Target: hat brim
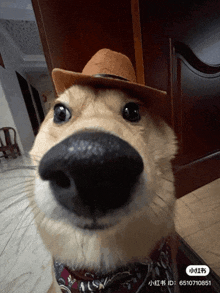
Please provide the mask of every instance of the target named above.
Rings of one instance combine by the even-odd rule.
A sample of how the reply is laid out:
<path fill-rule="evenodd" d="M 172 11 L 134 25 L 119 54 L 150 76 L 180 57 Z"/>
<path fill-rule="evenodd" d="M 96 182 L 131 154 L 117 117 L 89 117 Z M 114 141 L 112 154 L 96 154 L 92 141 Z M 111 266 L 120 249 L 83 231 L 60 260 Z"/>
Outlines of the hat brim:
<path fill-rule="evenodd" d="M 65 70 L 56 68 L 52 72 L 52 77 L 55 87 L 57 94 L 59 95 L 67 89 L 73 85 L 77 84 L 78 85 L 87 85 L 97 87 L 113 88 L 125 90 L 130 90 L 137 93 L 139 95 L 147 96 L 151 97 L 163 97 L 167 96 L 167 92 L 163 91 L 147 86 L 136 83 L 115 78 L 98 77 L 70 71 Z"/>
<path fill-rule="evenodd" d="M 93 76 L 61 69 L 55 68 L 52 72 L 52 78 L 55 86 L 56 92 L 59 95 L 63 93 L 67 89 L 74 85 L 78 85 L 91 86 L 97 88 L 120 89 L 127 92 L 134 97 L 144 101 L 149 105 L 160 109 L 164 111 L 167 105 L 167 92 L 163 91 L 147 86 L 128 81 L 121 80 L 112 78 L 98 77 Z"/>

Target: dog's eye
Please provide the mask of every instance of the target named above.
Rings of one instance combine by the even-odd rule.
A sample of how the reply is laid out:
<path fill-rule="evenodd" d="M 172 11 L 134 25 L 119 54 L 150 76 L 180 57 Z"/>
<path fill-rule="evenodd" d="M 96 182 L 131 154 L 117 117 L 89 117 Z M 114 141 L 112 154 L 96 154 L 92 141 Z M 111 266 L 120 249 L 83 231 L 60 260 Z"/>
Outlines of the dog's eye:
<path fill-rule="evenodd" d="M 70 111 L 67 107 L 62 104 L 58 104 L 54 106 L 54 122 L 58 124 L 63 122 L 67 122 L 71 117 L 71 115 Z"/>
<path fill-rule="evenodd" d="M 123 118 L 126 120 L 133 122 L 138 122 L 140 119 L 141 118 L 139 112 L 139 108 L 138 104 L 137 104 L 133 102 L 130 102 L 128 103 L 124 106 L 122 114 L 123 114 Z"/>

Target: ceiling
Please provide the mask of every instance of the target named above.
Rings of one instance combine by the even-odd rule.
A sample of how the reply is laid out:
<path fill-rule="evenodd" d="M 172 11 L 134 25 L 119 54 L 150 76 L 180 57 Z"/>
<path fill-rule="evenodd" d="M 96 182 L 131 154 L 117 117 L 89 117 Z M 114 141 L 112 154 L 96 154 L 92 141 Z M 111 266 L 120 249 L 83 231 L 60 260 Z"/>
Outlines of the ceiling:
<path fill-rule="evenodd" d="M 159 21 L 164 21 L 163 30 L 169 32 L 175 32 L 175 38 L 180 39 L 190 46 L 198 57 L 204 62 L 208 64 L 219 64 L 220 49 L 219 16 L 220 1 L 216 0 L 191 0 L 194 4 L 186 14 L 189 16 L 185 18 L 177 13 L 177 8 L 174 9 L 172 5 L 173 0 L 166 2 L 162 0 L 157 0 L 158 3 L 154 4 L 153 3 L 139 0 L 142 13 L 145 19 L 151 21 L 154 17 Z M 16 65 L 21 68 L 33 83 L 35 83 L 49 78 L 48 71 L 41 43 L 31 0 L 0 0 L 0 33 L 15 50 L 19 56 L 20 64 Z M 178 11 L 182 11 L 182 7 L 187 7 L 187 1 L 180 1 L 181 6 Z M 169 11 L 173 9 L 173 13 L 168 14 L 164 14 L 164 10 Z M 172 27 L 166 27 L 166 21 Z M 167 3 L 165 8 L 163 3 Z M 156 14 L 154 15 L 154 9 Z"/>
<path fill-rule="evenodd" d="M 0 49 L 3 49 L 6 53 L 8 48 L 1 48 L 5 43 L 15 50 L 18 57 L 13 65 L 17 71 L 19 67 L 32 84 L 34 86 L 38 87 L 39 82 L 41 85 L 40 87 L 46 88 L 50 87 L 50 80 L 47 67 L 46 61 L 44 55 L 43 50 L 40 39 L 37 25 L 32 5 L 30 0 L 0 0 L 0 35 L 7 41 L 2 45 L 0 45 Z M 10 64 L 8 64 L 8 68 L 10 68 Z M 3 60 L 4 62 L 4 55 Z"/>
<path fill-rule="evenodd" d="M 17 46 L 24 55 L 41 55 L 43 58 L 43 51 L 40 39 L 37 25 L 35 21 L 22 20 L 6 19 L 0 19 L 0 23 L 1 27 L 5 32 L 7 34 L 10 36 L 14 44 L 14 46 Z"/>

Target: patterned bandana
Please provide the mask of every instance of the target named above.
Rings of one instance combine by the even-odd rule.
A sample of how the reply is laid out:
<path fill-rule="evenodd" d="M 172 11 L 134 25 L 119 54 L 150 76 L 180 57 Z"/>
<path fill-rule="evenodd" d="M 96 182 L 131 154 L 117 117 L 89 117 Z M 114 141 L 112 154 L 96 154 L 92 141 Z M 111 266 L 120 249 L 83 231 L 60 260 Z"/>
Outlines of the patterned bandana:
<path fill-rule="evenodd" d="M 119 269 L 115 272 L 107 275 L 95 274 L 84 271 L 73 271 L 66 267 L 62 264 L 55 261 L 54 264 L 56 279 L 63 293 L 117 293 L 150 293 L 155 292 L 172 293 L 174 292 L 174 288 L 173 284 L 174 278 L 171 261 L 171 251 L 167 242 L 163 241 L 159 248 L 148 261 Z"/>

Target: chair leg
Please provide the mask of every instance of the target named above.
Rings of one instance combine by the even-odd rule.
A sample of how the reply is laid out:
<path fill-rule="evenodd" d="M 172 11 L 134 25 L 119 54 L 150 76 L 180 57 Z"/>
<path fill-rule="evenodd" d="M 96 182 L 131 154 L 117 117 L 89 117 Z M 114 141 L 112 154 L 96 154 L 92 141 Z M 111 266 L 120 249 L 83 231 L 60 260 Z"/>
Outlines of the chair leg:
<path fill-rule="evenodd" d="M 10 149 L 11 155 L 13 158 L 14 160 L 17 156 L 16 155 L 15 148 L 13 147 L 11 148 Z"/>
<path fill-rule="evenodd" d="M 17 146 L 16 148 L 19 156 L 21 156 L 21 153 L 19 147 Z"/>
<path fill-rule="evenodd" d="M 8 156 L 6 152 L 4 150 L 3 152 L 4 156 L 7 160 L 8 158 Z"/>

